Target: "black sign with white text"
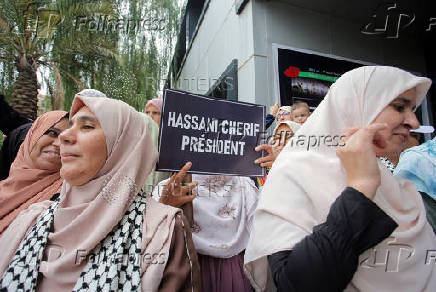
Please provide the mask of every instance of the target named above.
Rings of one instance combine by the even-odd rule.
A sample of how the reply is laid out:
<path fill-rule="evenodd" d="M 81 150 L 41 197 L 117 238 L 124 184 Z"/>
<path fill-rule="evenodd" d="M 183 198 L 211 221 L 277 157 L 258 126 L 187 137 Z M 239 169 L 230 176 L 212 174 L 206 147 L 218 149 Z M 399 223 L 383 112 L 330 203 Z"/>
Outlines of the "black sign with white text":
<path fill-rule="evenodd" d="M 265 107 L 260 105 L 231 101 L 193 94 L 180 91 L 167 89 L 164 93 L 163 106 L 159 136 L 159 158 L 156 170 L 163 171 L 179 171 L 188 160 L 192 162 L 190 173 L 205 174 L 217 174 L 247 176 L 265 176 L 265 170 L 254 163 L 254 160 L 260 157 L 262 153 L 253 151 L 255 147 L 264 142 L 261 138 L 264 132 L 265 122 Z"/>

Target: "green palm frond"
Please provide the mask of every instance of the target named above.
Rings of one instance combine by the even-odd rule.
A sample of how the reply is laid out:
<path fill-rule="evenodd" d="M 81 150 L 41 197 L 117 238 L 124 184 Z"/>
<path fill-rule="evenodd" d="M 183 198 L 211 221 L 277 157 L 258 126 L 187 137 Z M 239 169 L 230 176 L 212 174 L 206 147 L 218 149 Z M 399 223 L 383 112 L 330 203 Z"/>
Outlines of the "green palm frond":
<path fill-rule="evenodd" d="M 140 109 L 145 100 L 154 97 L 159 89 L 159 80 L 167 75 L 166 71 L 172 56 L 173 42 L 177 34 L 179 17 L 178 0 L 0 0 L 0 68 L 7 68 L 3 73 L 0 69 L 0 86 L 10 89 L 12 84 L 17 77 L 17 70 L 12 70 L 14 66 L 30 65 L 35 71 L 39 65 L 48 68 L 49 75 L 44 76 L 51 87 L 50 91 L 57 95 L 64 93 L 64 106 L 67 110 L 76 91 L 84 87 L 93 87 L 104 90 L 108 83 L 107 76 L 119 71 L 121 76 L 128 80 L 130 85 L 114 91 L 114 96 L 127 96 L 127 102 Z M 108 19 L 130 21 L 154 17 L 167 19 L 164 31 L 152 31 L 145 28 L 124 30 L 111 27 L 98 30 L 91 30 L 91 20 L 97 20 L 100 16 Z M 116 84 L 124 85 L 118 78 Z"/>

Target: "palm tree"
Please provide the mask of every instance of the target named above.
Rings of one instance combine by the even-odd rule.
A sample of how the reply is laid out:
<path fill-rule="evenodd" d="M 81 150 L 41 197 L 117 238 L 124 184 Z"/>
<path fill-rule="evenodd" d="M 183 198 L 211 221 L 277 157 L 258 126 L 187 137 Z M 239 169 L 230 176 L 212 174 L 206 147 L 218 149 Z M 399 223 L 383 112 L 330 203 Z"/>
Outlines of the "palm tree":
<path fill-rule="evenodd" d="M 83 82 L 64 68 L 77 57 L 91 55 L 96 59 L 107 59 L 116 57 L 116 42 L 104 40 L 109 36 L 86 30 L 80 31 L 72 24 L 77 17 L 93 17 L 97 14 L 112 14 L 115 8 L 108 2 L 88 0 L 84 1 L 60 0 L 0 0 L 0 61 L 13 63 L 18 75 L 13 85 L 12 100 L 11 104 L 16 110 L 32 119 L 36 119 L 37 109 L 37 97 L 39 85 L 37 77 L 37 71 L 40 66 L 48 66 L 57 76 L 57 86 L 62 86 L 60 74 L 63 74 L 71 79 L 80 87 L 84 87 Z"/>
<path fill-rule="evenodd" d="M 41 66 L 46 73 L 42 73 L 43 82 L 48 86 L 52 109 L 68 109 L 76 92 L 86 87 L 100 89 L 111 97 L 122 99 L 141 111 L 147 100 L 157 96 L 160 80 L 165 77 L 178 29 L 179 8 L 176 0 L 4 0 L 0 0 L 0 77 L 1 91 L 7 91 L 8 96 L 13 95 L 12 105 L 21 112 L 35 118 L 38 83 L 36 73 Z M 84 18 L 90 19 L 99 15 L 112 16 L 116 19 L 145 20 L 151 15 L 157 19 L 166 19 L 164 30 L 152 30 L 142 27 L 138 30 L 94 31 L 80 28 L 86 27 Z"/>

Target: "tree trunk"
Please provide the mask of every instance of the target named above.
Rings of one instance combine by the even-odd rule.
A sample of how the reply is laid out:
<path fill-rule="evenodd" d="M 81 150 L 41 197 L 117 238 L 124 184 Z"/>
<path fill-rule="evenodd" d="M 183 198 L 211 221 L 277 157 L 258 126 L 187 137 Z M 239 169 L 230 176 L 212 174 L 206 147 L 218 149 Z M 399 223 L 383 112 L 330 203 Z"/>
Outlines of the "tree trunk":
<path fill-rule="evenodd" d="M 16 111 L 23 115 L 24 115 L 33 120 L 37 119 L 37 106 L 38 84 L 36 72 L 36 67 L 33 60 L 28 58 L 24 62 L 17 60 L 15 65 L 18 71 L 18 76 L 14 84 L 13 89 L 11 105 Z"/>
<path fill-rule="evenodd" d="M 55 87 L 52 93 L 51 92 L 52 100 L 52 110 L 63 110 L 64 98 L 65 93 L 64 90 L 62 78 L 60 74 L 58 67 L 54 67 L 53 70 L 54 79 L 55 83 Z"/>

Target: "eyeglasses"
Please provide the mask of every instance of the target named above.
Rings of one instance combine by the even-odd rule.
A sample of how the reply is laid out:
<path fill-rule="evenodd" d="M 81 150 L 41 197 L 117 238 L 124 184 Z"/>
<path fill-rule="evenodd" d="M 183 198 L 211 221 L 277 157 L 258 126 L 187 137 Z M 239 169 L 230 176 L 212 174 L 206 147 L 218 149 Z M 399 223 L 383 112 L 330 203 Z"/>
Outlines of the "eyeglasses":
<path fill-rule="evenodd" d="M 283 112 L 278 114 L 277 115 L 276 117 L 277 119 L 283 116 L 287 116 L 290 115 L 290 112 Z"/>

